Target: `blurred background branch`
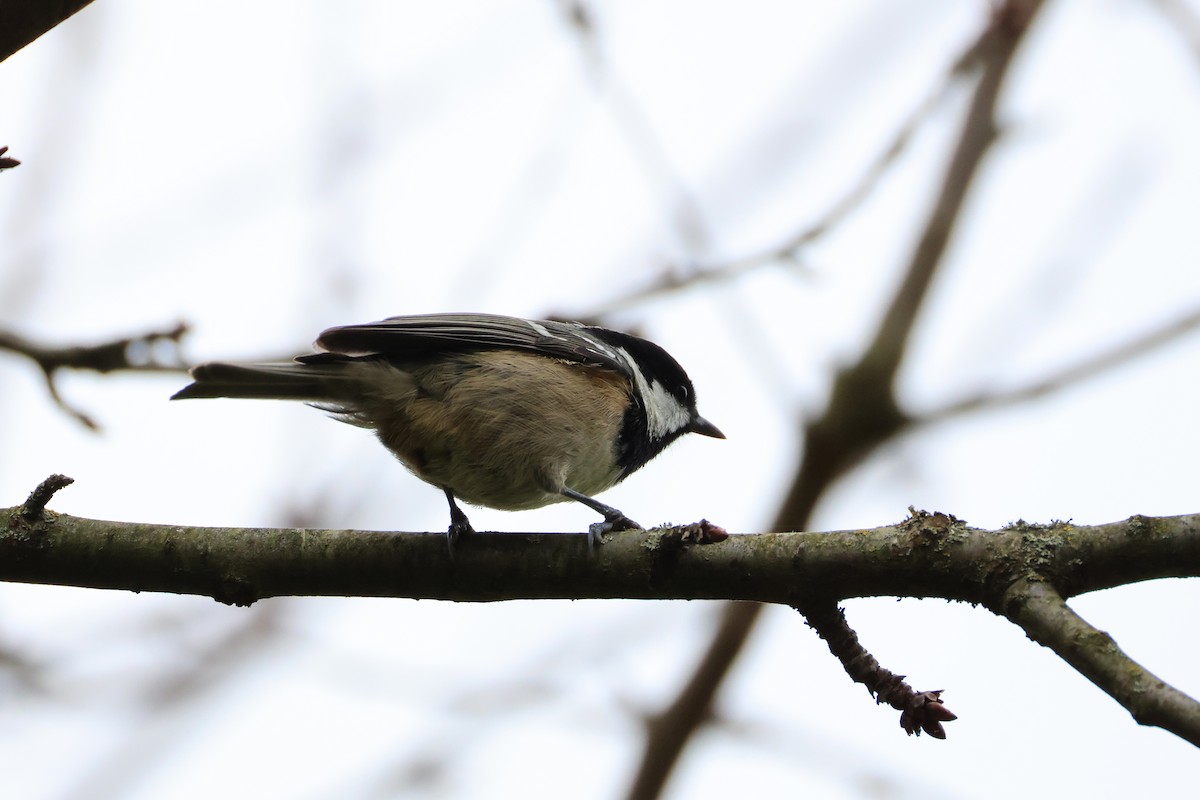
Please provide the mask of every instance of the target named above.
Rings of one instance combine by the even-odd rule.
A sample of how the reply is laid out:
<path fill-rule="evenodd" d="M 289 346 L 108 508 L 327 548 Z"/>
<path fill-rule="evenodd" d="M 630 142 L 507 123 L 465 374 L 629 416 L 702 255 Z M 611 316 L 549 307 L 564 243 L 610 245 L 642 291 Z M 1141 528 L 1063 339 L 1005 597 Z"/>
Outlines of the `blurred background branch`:
<path fill-rule="evenodd" d="M 0 62 L 90 4 L 91 0 L 6 0 L 0 12 Z"/>
<path fill-rule="evenodd" d="M 6 351 L 30 359 L 42 372 L 49 395 L 57 407 L 90 430 L 98 431 L 100 427 L 96 420 L 64 399 L 58 390 L 57 379 L 60 372 L 66 370 L 79 370 L 107 374 L 118 372 L 185 372 L 187 367 L 180 353 L 181 341 L 188 331 L 187 325 L 181 322 L 171 328 L 120 338 L 94 345 L 50 346 L 40 344 L 14 332 L 0 328 L 0 351 Z"/>
<path fill-rule="evenodd" d="M 951 70 L 951 75 L 971 75 L 976 79 L 971 102 L 965 115 L 938 194 L 903 277 L 872 339 L 855 362 L 839 370 L 833 381 L 825 413 L 804 423 L 802 455 L 771 530 L 804 530 L 819 500 L 841 476 L 872 452 L 900 434 L 910 421 L 895 398 L 895 382 L 911 333 L 970 188 L 996 136 L 996 107 L 1005 77 L 1026 31 L 1030 28 L 1043 3 L 1013 0 L 995 7 L 993 17 Z M 648 743 L 630 791 L 629 800 L 647 800 L 659 796 L 687 739 L 694 735 L 712 702 L 723 681 L 711 672 L 732 669 L 737 656 L 758 623 L 759 609 L 745 608 L 732 615 L 733 622 L 720 627 L 699 663 L 707 678 L 700 685 L 709 692 L 692 691 L 696 678 L 686 683 L 680 695 L 648 727 Z M 832 599 L 811 596 L 796 609 L 821 621 L 820 633 L 826 640 L 858 640 L 842 615 L 834 612 Z M 910 121 L 893 140 L 902 143 L 909 135 Z M 834 655 L 858 656 L 858 650 L 835 650 Z M 657 742 L 653 737 L 674 737 L 670 742 Z"/>

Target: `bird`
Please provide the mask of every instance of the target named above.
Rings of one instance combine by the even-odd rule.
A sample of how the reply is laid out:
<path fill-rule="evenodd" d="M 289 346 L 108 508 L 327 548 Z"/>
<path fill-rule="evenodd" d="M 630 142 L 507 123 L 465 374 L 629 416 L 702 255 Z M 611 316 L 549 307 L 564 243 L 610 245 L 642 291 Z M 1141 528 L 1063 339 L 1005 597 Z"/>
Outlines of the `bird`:
<path fill-rule="evenodd" d="M 307 402 L 344 422 L 371 430 L 413 475 L 443 491 L 450 509 L 448 540 L 452 556 L 458 538 L 475 532 L 458 502 L 504 510 L 525 510 L 575 500 L 604 517 L 588 529 L 589 548 L 610 532 L 642 529 L 632 518 L 593 497 L 627 478 L 685 433 L 723 439 L 725 434 L 698 413 L 694 386 L 681 365 L 659 345 L 634 335 L 588 324 L 477 313 L 441 313 L 390 317 L 381 321 L 328 328 L 317 337 L 313 352 L 287 362 L 242 364 L 213 362 L 191 368 L 192 382 L 170 399 L 211 398 L 277 399 Z"/>

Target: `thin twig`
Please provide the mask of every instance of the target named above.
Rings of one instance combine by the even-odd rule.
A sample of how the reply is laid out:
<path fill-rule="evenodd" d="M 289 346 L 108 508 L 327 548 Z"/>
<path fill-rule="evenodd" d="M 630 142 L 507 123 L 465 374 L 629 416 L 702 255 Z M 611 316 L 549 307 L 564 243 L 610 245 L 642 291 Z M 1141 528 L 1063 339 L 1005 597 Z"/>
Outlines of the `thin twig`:
<path fill-rule="evenodd" d="M 46 506 L 55 493 L 73 483 L 75 479 L 59 474 L 52 474 L 37 486 L 19 510 L 19 515 L 26 523 L 34 523 L 41 520 Z"/>
<path fill-rule="evenodd" d="M 870 197 L 873 191 L 908 148 L 917 132 L 939 107 L 959 80 L 968 76 L 980 52 L 978 39 L 956 59 L 926 97 L 910 113 L 877 156 L 869 163 L 855 183 L 819 217 L 776 245 L 760 251 L 731 259 L 700 264 L 671 264 L 650 282 L 621 297 L 611 300 L 592 311 L 589 318 L 597 319 L 680 290 L 711 283 L 729 281 L 764 267 L 779 265 L 802 269 L 802 251 L 835 229 Z"/>
<path fill-rule="evenodd" d="M 865 686 L 878 704 L 885 703 L 901 711 L 900 726 L 910 735 L 919 735 L 923 731 L 936 739 L 946 739 L 946 734 L 942 723 L 958 718 L 940 701 L 941 690 L 918 692 L 906 683 L 904 675 L 898 675 L 884 668 L 861 644 L 856 634 L 847 624 L 843 610 L 830 602 L 817 605 L 795 606 L 808 623 L 827 644 L 831 652 L 841 663 L 852 680 Z"/>
<path fill-rule="evenodd" d="M 1159 349 L 1200 329 L 1200 308 L 1163 326 L 1133 338 L 1111 349 L 1092 356 L 1049 376 L 1012 390 L 976 394 L 932 411 L 912 416 L 913 424 L 925 424 L 942 421 L 969 413 L 1009 406 L 1032 401 L 1106 373 Z"/>
<path fill-rule="evenodd" d="M 588 74 L 602 99 L 606 100 L 613 121 L 623 137 L 631 155 L 639 163 L 642 172 L 664 197 L 670 210 L 671 222 L 688 249 L 702 247 L 710 237 L 699 202 L 672 161 L 668 148 L 661 139 L 634 92 L 606 62 L 594 16 L 587 3 L 577 0 L 559 0 L 560 12 L 579 45 Z"/>

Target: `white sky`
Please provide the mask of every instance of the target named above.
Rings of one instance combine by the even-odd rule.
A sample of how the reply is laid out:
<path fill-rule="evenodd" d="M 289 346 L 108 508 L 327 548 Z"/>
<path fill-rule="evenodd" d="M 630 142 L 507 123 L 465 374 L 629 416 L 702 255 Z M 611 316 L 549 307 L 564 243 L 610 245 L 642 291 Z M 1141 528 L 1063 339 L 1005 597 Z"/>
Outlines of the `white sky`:
<path fill-rule="evenodd" d="M 408 312 L 478 310 L 527 315 L 587 313 L 680 263 L 717 261 L 770 247 L 818 218 L 849 188 L 982 23 L 987 2 L 611 3 L 594 9 L 601 50 L 598 71 L 553 2 L 297 3 L 102 0 L 0 66 L 0 140 L 23 165 L 0 176 L 0 324 L 53 343 L 91 342 L 188 320 L 192 359 L 275 357 L 303 350 L 323 327 Z M 393 600 L 290 600 L 261 604 L 263 645 L 204 672 L 191 699 L 144 702 L 140 691 L 211 657 L 214 642 L 258 617 L 196 598 L 0 586 L 0 644 L 33 658 L 46 692 L 0 682 L 0 796 L 29 798 L 390 797 L 621 797 L 641 751 L 637 712 L 661 706 L 697 658 L 720 606 L 706 603 L 548 602 L 478 606 Z M 1176 317 L 1200 303 L 1200 59 L 1150 0 L 1053 1 L 1016 63 L 1002 106 L 1006 129 L 973 194 L 901 378 L 904 399 L 929 409 L 979 389 L 1015 387 Z M 946 742 L 904 738 L 891 710 L 876 708 L 792 612 L 772 609 L 718 702 L 725 725 L 702 734 L 681 764 L 668 798 L 1165 796 L 1195 785 L 1196 751 L 1166 733 L 1137 727 L 1122 709 L 1014 627 L 982 610 L 941 602 L 851 601 L 850 620 L 875 656 L 922 688 L 942 688 L 959 717 Z M 942 104 L 867 203 L 803 257 L 804 277 L 776 268 L 628 309 L 611 322 L 637 327 L 675 354 L 696 382 L 702 411 L 730 436 L 725 443 L 691 436 L 604 499 L 645 523 L 707 517 L 737 532 L 763 529 L 795 463 L 795 413 L 820 408 L 832 366 L 854 356 L 903 264 L 929 203 L 966 96 L 957 90 Z M 442 495 L 412 478 L 366 435 L 300 406 L 233 402 L 166 404 L 179 379 L 70 376 L 62 392 L 101 421 L 105 434 L 91 436 L 50 405 L 30 365 L 0 357 L 0 505 L 13 505 L 51 471 L 77 479 L 51 506 L 77 516 L 212 525 L 280 525 L 307 511 L 338 527 L 432 530 L 448 524 Z M 1014 519 L 1094 521 L 1195 512 L 1197 336 L 1120 371 L 1025 407 L 929 429 L 894 444 L 836 487 L 813 522 L 821 529 L 894 523 L 911 503 L 993 528 Z M 1078 598 L 1072 605 L 1163 678 L 1200 695 L 1197 582 L 1169 581 Z M 478 529 L 583 530 L 592 512 L 561 506 L 517 515 L 474 509 Z"/>

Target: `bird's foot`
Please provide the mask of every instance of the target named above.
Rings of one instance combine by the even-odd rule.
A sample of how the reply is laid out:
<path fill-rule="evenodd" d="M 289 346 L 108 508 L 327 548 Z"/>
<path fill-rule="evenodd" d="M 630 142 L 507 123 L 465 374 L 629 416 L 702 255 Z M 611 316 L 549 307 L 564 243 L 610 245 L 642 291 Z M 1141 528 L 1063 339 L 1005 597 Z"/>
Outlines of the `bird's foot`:
<path fill-rule="evenodd" d="M 452 510 L 452 520 L 447 532 L 447 542 L 451 558 L 454 557 L 455 548 L 461 537 L 475 535 L 474 530 L 465 514 L 456 508 Z"/>
<path fill-rule="evenodd" d="M 642 526 L 617 510 L 612 508 L 613 513 L 605 515 L 605 521 L 593 523 L 588 528 L 588 544 L 589 550 L 593 550 L 596 546 L 604 543 L 604 534 L 628 530 L 643 530 Z"/>

